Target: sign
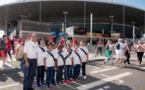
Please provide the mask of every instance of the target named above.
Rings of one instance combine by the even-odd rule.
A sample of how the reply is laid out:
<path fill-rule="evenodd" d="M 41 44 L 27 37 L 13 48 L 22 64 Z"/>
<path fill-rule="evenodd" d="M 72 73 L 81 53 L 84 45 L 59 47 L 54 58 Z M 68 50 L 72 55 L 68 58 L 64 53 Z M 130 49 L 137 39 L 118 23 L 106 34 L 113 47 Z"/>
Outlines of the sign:
<path fill-rule="evenodd" d="M 67 36 L 72 37 L 73 37 L 74 33 L 74 26 L 66 28 L 66 32 Z"/>
<path fill-rule="evenodd" d="M 75 28 L 74 33 L 74 34 L 79 35 L 87 35 L 87 31 L 86 28 Z"/>

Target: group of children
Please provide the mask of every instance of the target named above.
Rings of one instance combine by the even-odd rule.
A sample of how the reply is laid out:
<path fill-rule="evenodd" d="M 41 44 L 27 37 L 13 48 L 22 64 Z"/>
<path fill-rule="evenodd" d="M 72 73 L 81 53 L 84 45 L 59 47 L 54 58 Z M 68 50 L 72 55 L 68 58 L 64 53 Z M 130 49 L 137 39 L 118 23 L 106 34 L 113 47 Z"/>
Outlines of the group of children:
<path fill-rule="evenodd" d="M 72 79 L 73 80 L 77 81 L 81 79 L 79 78 L 80 70 L 81 68 L 82 70 L 82 75 L 84 79 L 87 79 L 86 74 L 86 64 L 88 61 L 88 54 L 89 52 L 86 46 L 85 47 L 85 42 L 83 41 L 80 42 L 80 46 L 75 40 L 76 43 L 72 43 L 74 42 L 71 40 L 68 42 L 67 46 L 64 46 L 62 41 L 59 43 L 61 44 L 56 47 L 53 43 L 47 43 L 49 44 L 45 45 L 45 40 L 41 39 L 39 49 L 38 47 L 37 58 L 37 85 L 36 83 L 37 88 L 40 88 L 45 85 L 44 82 L 44 75 L 46 70 L 46 88 L 49 89 L 51 84 L 54 86 L 58 85 L 59 86 L 63 84 L 72 83 Z"/>

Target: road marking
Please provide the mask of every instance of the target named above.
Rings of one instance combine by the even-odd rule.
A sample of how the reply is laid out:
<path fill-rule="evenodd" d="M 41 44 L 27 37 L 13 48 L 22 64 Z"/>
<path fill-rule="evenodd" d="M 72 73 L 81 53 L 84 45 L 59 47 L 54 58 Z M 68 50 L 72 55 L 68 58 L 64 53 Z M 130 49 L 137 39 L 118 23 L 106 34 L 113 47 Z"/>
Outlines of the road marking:
<path fill-rule="evenodd" d="M 124 81 L 120 79 L 115 79 L 119 81 L 119 83 L 123 83 Z M 103 76 L 109 78 L 110 76 L 104 74 L 100 74 Z"/>
<path fill-rule="evenodd" d="M 96 89 L 99 90 L 105 90 L 102 88 L 98 88 L 100 89 Z"/>
<path fill-rule="evenodd" d="M 66 84 L 63 85 L 65 85 L 75 90 L 76 90 L 76 88 L 70 85 Z"/>
<path fill-rule="evenodd" d="M 109 89 L 111 87 L 109 86 L 104 86 L 104 89 Z"/>
<path fill-rule="evenodd" d="M 117 67 L 109 67 L 111 68 L 107 68 L 96 71 L 92 71 L 88 73 L 94 74 L 106 71 L 117 69 Z"/>
<path fill-rule="evenodd" d="M 0 86 L 0 89 L 6 88 L 19 85 L 19 83 L 15 83 L 17 84 L 13 84 L 4 86 Z"/>
<path fill-rule="evenodd" d="M 117 79 L 127 76 L 133 74 L 129 72 L 125 72 L 125 73 L 120 74 L 107 78 L 97 81 L 87 84 L 77 87 L 77 89 L 82 90 L 86 90 L 94 87 L 97 86 L 101 85 L 105 83 L 110 82 Z"/>
<path fill-rule="evenodd" d="M 145 68 L 145 67 L 141 67 L 139 68 L 144 70 Z"/>

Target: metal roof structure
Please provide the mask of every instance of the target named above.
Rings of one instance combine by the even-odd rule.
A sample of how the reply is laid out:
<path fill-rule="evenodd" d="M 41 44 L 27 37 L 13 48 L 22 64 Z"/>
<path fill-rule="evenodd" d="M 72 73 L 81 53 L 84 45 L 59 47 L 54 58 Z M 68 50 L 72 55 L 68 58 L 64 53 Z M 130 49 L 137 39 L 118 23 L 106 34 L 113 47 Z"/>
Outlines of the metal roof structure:
<path fill-rule="evenodd" d="M 98 2 L 94 0 L 68 0 L 70 1 L 64 0 L 32 0 L 34 1 L 29 1 L 17 2 L 10 4 L 0 6 L 0 29 L 5 29 L 5 24 L 11 22 L 16 22 L 16 21 L 21 19 L 22 17 L 20 16 L 26 16 L 27 19 L 35 21 L 48 22 L 63 22 L 64 20 L 64 14 L 61 12 L 65 11 L 69 12 L 67 16 L 67 21 L 70 22 L 84 22 L 84 18 L 86 21 L 86 23 L 89 23 L 90 17 L 90 13 L 93 13 L 93 18 L 94 22 L 110 22 L 110 20 L 109 16 L 111 15 L 115 16 L 114 19 L 114 23 L 116 23 L 130 25 L 132 21 L 136 22 L 135 25 L 140 28 L 144 26 L 145 26 L 145 11 L 140 9 L 122 4 L 113 3 L 103 2 Z"/>

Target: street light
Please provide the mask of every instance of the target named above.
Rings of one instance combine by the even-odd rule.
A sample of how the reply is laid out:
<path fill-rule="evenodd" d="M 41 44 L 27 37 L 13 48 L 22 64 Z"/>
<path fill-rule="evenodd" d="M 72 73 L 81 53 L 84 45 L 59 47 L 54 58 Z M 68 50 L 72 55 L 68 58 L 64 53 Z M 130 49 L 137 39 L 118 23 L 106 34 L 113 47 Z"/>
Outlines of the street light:
<path fill-rule="evenodd" d="M 133 34 L 132 32 L 133 36 L 133 44 L 135 41 L 135 23 L 137 23 L 133 21 L 132 23 L 131 21 L 133 28 Z"/>
<path fill-rule="evenodd" d="M 64 32 L 66 29 L 66 24 L 67 16 L 68 12 L 66 11 L 63 12 L 64 16 L 64 30 L 65 28 Z"/>
<path fill-rule="evenodd" d="M 112 15 L 108 17 L 111 18 L 111 32 L 113 32 L 113 18 L 116 17 Z"/>

